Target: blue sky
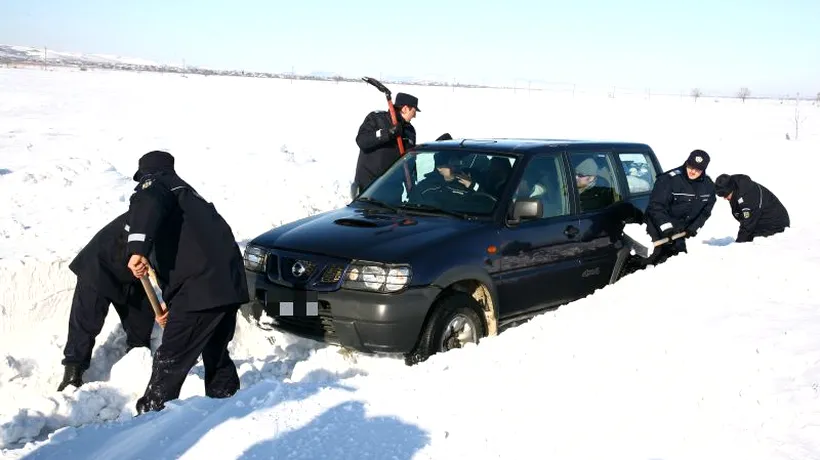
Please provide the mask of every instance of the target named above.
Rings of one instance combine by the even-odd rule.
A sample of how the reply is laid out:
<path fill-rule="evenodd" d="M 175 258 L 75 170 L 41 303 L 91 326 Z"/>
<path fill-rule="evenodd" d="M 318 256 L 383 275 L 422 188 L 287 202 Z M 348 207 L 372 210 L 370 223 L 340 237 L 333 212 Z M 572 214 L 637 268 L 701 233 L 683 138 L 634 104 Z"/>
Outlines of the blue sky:
<path fill-rule="evenodd" d="M 510 83 L 514 81 L 559 82 L 678 92 L 697 87 L 710 92 L 733 93 L 745 85 L 755 94 L 817 94 L 820 90 L 820 0 L 673 1 L 655 0 L 584 1 L 514 0 L 477 5 L 477 0 L 414 0 L 401 2 L 345 0 L 222 0 L 0 0 L 0 43 L 46 47 L 56 50 L 116 54 L 170 63 L 262 71 L 337 72 L 346 75 L 436 76 L 448 80 Z"/>

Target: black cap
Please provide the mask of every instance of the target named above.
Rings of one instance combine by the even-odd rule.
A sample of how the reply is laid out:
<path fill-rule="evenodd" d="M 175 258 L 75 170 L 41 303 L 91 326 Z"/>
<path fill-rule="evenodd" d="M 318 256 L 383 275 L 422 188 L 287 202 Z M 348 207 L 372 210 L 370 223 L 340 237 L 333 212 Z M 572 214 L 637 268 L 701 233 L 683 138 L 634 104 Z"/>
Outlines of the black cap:
<path fill-rule="evenodd" d="M 133 180 L 139 182 L 144 175 L 155 173 L 161 171 L 174 171 L 174 157 L 169 153 L 162 151 L 151 151 L 142 156 L 139 160 L 138 165 L 138 169 L 133 176 Z"/>
<path fill-rule="evenodd" d="M 721 197 L 725 197 L 732 193 L 736 187 L 736 183 L 729 174 L 720 174 L 715 180 L 715 191 L 716 195 Z"/>
<path fill-rule="evenodd" d="M 444 133 L 435 140 L 438 141 L 447 140 L 451 140 L 453 139 L 451 135 L 448 133 Z"/>
<path fill-rule="evenodd" d="M 685 165 L 698 170 L 705 171 L 710 161 L 708 153 L 702 150 L 693 150 L 686 161 Z"/>
<path fill-rule="evenodd" d="M 409 94 L 400 92 L 396 94 L 394 106 L 399 107 L 404 106 L 408 106 L 416 109 L 417 113 L 422 111 L 418 108 L 418 98 Z"/>

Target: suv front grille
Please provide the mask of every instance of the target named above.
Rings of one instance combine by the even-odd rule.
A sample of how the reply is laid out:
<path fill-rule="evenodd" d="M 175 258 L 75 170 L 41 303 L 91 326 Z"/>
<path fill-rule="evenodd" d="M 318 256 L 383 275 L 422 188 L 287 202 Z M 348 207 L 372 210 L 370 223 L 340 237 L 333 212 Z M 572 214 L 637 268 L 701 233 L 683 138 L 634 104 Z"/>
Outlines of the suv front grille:
<path fill-rule="evenodd" d="M 331 257 L 296 253 L 278 250 L 269 250 L 268 260 L 266 268 L 266 275 L 269 281 L 278 284 L 305 290 L 322 291 L 332 291 L 339 288 L 342 280 L 342 276 L 349 262 L 348 260 Z"/>

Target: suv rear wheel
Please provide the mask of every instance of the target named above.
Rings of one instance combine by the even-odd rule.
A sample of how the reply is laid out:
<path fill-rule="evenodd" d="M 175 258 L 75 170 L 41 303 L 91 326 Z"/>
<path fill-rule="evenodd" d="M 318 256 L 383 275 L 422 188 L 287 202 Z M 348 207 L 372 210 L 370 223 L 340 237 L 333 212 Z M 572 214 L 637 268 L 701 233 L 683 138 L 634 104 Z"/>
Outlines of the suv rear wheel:
<path fill-rule="evenodd" d="M 415 350 L 405 357 L 406 364 L 411 365 L 422 362 L 432 355 L 441 352 L 445 352 L 455 348 L 461 348 L 468 343 L 476 343 L 487 334 L 487 329 L 481 316 L 481 306 L 474 298 L 464 292 L 454 292 L 444 296 L 434 303 L 432 313 L 425 325 Z"/>

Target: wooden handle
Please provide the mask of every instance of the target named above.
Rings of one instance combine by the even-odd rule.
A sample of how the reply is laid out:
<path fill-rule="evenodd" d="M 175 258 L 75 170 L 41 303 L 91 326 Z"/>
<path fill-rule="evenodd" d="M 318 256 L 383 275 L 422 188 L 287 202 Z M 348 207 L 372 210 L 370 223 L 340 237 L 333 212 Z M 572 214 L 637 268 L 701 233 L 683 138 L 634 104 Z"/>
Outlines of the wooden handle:
<path fill-rule="evenodd" d="M 164 316 L 167 312 L 167 307 L 161 297 L 161 293 L 157 276 L 153 268 L 149 265 L 148 270 L 148 274 L 144 276 L 140 279 L 147 296 L 150 302 L 155 315 L 157 318 L 160 326 L 164 328 L 165 321 L 160 321 L 160 318 Z"/>
<path fill-rule="evenodd" d="M 140 279 L 144 289 L 153 309 L 156 316 L 160 316 L 164 313 L 158 299 L 150 280 L 147 274 Z"/>
<path fill-rule="evenodd" d="M 655 247 L 659 246 L 668 242 L 675 239 L 682 237 L 686 235 L 686 231 L 675 234 L 670 237 L 669 237 L 658 240 L 653 243 Z"/>

